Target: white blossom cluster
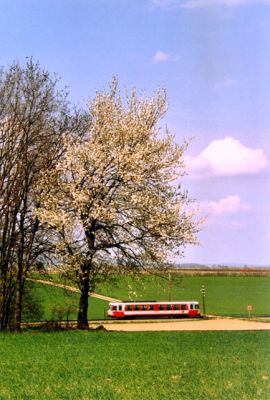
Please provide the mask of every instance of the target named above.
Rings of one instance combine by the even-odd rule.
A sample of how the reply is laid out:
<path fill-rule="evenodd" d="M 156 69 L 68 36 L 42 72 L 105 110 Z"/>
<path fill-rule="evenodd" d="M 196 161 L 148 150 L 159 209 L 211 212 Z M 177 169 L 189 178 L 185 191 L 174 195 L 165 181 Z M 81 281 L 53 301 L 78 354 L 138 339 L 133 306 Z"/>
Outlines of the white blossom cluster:
<path fill-rule="evenodd" d="M 150 101 L 145 96 L 139 98 L 134 89 L 123 101 L 117 89 L 117 81 L 114 80 L 108 92 L 98 92 L 89 105 L 90 121 L 88 133 L 83 138 L 69 137 L 65 144 L 66 151 L 55 168 L 42 175 L 39 183 L 44 189 L 40 200 L 41 206 L 37 212 L 40 219 L 54 228 L 58 234 L 58 249 L 63 258 L 63 264 L 75 267 L 87 259 L 92 266 L 97 260 L 118 258 L 127 263 L 140 264 L 162 262 L 172 254 L 182 251 L 184 245 L 188 243 L 196 243 L 196 233 L 199 223 L 193 220 L 193 213 L 186 212 L 186 206 L 189 202 L 186 192 L 173 184 L 185 173 L 183 159 L 186 143 L 181 146 L 175 144 L 173 136 L 167 131 L 162 135 L 157 125 L 167 108 L 165 91 L 158 91 Z"/>

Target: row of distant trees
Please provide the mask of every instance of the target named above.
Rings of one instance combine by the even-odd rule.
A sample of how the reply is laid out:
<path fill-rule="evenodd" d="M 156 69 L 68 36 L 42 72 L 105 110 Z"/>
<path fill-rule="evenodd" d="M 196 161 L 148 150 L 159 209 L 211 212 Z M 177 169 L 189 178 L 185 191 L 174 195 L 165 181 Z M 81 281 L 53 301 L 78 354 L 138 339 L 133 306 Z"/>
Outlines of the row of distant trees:
<path fill-rule="evenodd" d="M 30 58 L 24 67 L 16 63 L 0 71 L 0 329 L 20 329 L 25 282 L 28 272 L 38 264 L 54 261 L 60 271 L 75 279 L 81 291 L 78 316 L 78 328 L 87 329 L 88 291 L 94 289 L 97 279 L 106 273 L 110 265 L 120 265 L 122 269 L 137 269 L 163 265 L 170 256 L 181 253 L 186 243 L 194 243 L 199 222 L 194 220 L 193 213 L 186 209 L 190 201 L 187 194 L 177 182 L 184 173 L 183 154 L 186 148 L 186 142 L 181 146 L 174 143 L 173 137 L 167 130 L 162 135 L 157 124 L 166 112 L 166 93 L 160 90 L 149 100 L 143 95 L 140 99 L 134 89 L 123 98 L 119 93 L 117 80 L 113 79 L 108 91 L 97 92 L 86 110 L 76 109 L 69 106 L 66 92 L 58 89 L 58 78 L 44 70 Z"/>

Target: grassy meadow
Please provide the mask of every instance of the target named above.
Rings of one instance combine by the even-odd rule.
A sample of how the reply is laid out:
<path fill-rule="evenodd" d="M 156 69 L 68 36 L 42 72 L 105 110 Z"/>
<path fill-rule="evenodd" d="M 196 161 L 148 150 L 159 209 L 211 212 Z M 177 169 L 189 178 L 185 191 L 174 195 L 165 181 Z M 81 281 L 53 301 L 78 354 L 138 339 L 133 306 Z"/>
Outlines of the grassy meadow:
<path fill-rule="evenodd" d="M 268 400 L 270 391 L 269 361 L 270 357 L 270 332 L 263 331 L 253 332 L 141 332 L 132 333 L 91 331 L 87 332 L 67 331 L 65 332 L 27 332 L 20 334 L 0 334 L 0 399 L 41 399 L 139 400 L 215 400 Z"/>
<path fill-rule="evenodd" d="M 269 400 L 270 386 L 270 331 L 154 332 L 53 331 L 27 330 L 20 334 L 8 334 L 0 333 L 0 399 L 16 399 L 47 400 L 54 399 L 127 400 Z M 270 277 L 248 276 L 172 276 L 171 300 L 201 300 L 200 289 L 203 284 L 206 288 L 206 310 L 209 314 L 232 315 L 247 315 L 246 304 L 253 304 L 254 315 L 270 315 Z M 168 282 L 164 279 L 151 276 L 143 276 L 139 279 L 132 277 L 117 277 L 108 284 L 100 285 L 96 291 L 105 295 L 123 299 L 141 300 L 145 299 L 168 300 Z M 43 320 L 58 319 L 56 312 L 70 308 L 69 319 L 76 319 L 79 294 L 63 289 L 28 281 L 30 292 L 42 311 Z M 103 318 L 108 303 L 94 298 L 90 298 L 89 307 L 89 319 Z M 25 320 L 34 319 L 25 312 Z M 63 279 L 54 275 L 55 281 Z M 65 319 L 65 315 L 61 315 L 61 319 Z"/>
<path fill-rule="evenodd" d="M 200 290 L 203 284 L 206 289 L 206 312 L 209 314 L 226 315 L 247 315 L 246 308 L 248 304 L 253 304 L 253 315 L 270 315 L 270 276 L 186 276 L 172 275 L 171 300 L 197 300 L 201 302 L 201 297 Z M 139 299 L 168 300 L 168 282 L 164 279 L 152 276 L 143 276 L 139 281 L 131 277 L 121 277 L 118 282 L 118 286 L 100 286 L 96 291 L 114 297 L 128 300 L 130 296 L 134 300 Z"/>
<path fill-rule="evenodd" d="M 202 284 L 206 289 L 206 313 L 209 314 L 229 316 L 248 316 L 247 305 L 251 303 L 253 307 L 252 316 L 265 315 L 270 315 L 270 276 L 188 276 L 172 275 L 171 300 L 197 300 L 202 303 L 200 291 Z M 139 278 L 128 276 L 116 276 L 110 283 L 99 285 L 95 291 L 98 293 L 125 300 L 168 300 L 168 281 L 163 278 L 143 275 Z M 42 320 L 48 320 L 54 317 L 55 319 L 66 319 L 64 315 L 59 318 L 57 318 L 57 310 L 64 310 L 69 308 L 71 311 L 68 319 L 76 319 L 79 295 L 60 288 L 56 288 L 38 283 L 27 282 L 34 288 L 34 293 L 38 300 L 42 308 Z M 103 319 L 106 312 L 108 302 L 90 297 L 89 306 L 89 319 Z M 48 279 L 61 280 L 56 274 L 44 278 Z M 33 316 L 28 317 L 26 312 L 24 320 L 35 320 Z"/>
<path fill-rule="evenodd" d="M 38 303 L 39 315 L 36 313 L 29 314 L 25 308 L 23 313 L 23 321 L 30 321 L 42 320 L 46 321 L 54 319 L 57 320 L 67 320 L 67 311 L 69 310 L 68 320 L 77 320 L 77 312 L 79 300 L 79 294 L 60 288 L 51 286 L 36 282 L 27 282 L 26 284 L 31 287 L 31 291 Z M 91 297 L 89 299 L 89 307 L 88 318 L 93 320 L 98 319 L 103 319 L 106 314 L 109 302 Z"/>

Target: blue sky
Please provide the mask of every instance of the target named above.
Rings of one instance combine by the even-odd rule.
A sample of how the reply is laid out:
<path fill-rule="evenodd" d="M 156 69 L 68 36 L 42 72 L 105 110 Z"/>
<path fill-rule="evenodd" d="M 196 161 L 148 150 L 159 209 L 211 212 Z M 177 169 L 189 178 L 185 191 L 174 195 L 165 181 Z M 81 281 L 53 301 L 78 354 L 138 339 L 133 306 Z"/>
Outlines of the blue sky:
<path fill-rule="evenodd" d="M 269 205 L 270 201 L 269 177 L 270 139 L 270 0 L 16 0 L 10 1 L 0 0 L 0 64 L 7 66 L 14 60 L 24 61 L 26 56 L 33 56 L 45 68 L 60 75 L 63 83 L 69 87 L 71 101 L 82 105 L 99 89 L 106 87 L 113 75 L 118 75 L 121 86 L 135 85 L 139 91 L 145 90 L 150 97 L 158 86 L 167 88 L 169 100 L 169 109 L 165 122 L 180 144 L 186 138 L 194 137 L 187 153 L 187 166 L 189 175 L 183 182 L 192 197 L 197 199 L 202 212 L 209 216 L 199 236 L 201 246 L 187 248 L 185 262 L 212 263 L 236 263 L 269 265 L 270 219 Z"/>

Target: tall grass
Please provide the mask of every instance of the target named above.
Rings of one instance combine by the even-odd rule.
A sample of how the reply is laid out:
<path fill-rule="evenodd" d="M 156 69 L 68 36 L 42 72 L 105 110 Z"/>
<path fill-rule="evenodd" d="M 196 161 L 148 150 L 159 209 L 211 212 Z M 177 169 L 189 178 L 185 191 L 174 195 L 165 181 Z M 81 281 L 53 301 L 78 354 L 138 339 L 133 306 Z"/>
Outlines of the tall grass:
<path fill-rule="evenodd" d="M 74 332 L 68 331 L 52 333 L 26 333 L 19 335 L 10 335 L 0 334 L 0 374 L 1 378 L 0 399 L 46 399 L 139 400 L 268 400 L 270 391 L 270 332 L 149 332 L 140 333 Z"/>

